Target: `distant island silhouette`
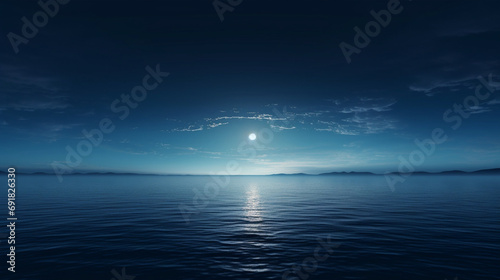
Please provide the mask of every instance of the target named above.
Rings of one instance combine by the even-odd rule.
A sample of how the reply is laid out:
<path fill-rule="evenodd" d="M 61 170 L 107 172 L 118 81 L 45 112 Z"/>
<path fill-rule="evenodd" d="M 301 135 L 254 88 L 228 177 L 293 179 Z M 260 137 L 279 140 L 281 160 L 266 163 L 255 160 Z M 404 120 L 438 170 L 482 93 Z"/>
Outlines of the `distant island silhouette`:
<path fill-rule="evenodd" d="M 495 168 L 491 169 L 484 169 L 470 172 L 458 170 L 453 170 L 437 172 L 417 171 L 409 173 L 393 172 L 380 174 L 371 172 L 360 172 L 352 171 L 348 172 L 344 171 L 338 172 L 332 172 L 316 174 L 298 173 L 283 173 L 264 175 L 235 175 L 238 176 L 327 176 L 350 175 L 372 175 L 377 176 L 390 174 L 395 175 L 465 175 L 500 175 L 500 168 Z M 137 175 L 160 176 L 210 176 L 208 175 L 178 174 L 148 174 L 144 173 L 122 172 L 124 173 L 116 172 L 76 172 L 64 174 L 67 175 Z M 16 172 L 16 174 L 29 175 L 55 175 L 54 173 L 48 172 Z M 0 174 L 7 174 L 9 173 L 2 170 L 1 169 Z"/>
<path fill-rule="evenodd" d="M 335 172 L 317 174 L 320 176 L 327 175 L 384 175 L 388 174 L 399 175 L 410 175 L 408 174 L 415 175 L 454 175 L 477 174 L 500 174 L 500 168 L 495 168 L 493 169 L 484 169 L 470 172 L 458 170 L 453 170 L 437 172 L 418 171 L 412 172 L 392 172 L 384 174 L 378 174 L 370 172 Z"/>

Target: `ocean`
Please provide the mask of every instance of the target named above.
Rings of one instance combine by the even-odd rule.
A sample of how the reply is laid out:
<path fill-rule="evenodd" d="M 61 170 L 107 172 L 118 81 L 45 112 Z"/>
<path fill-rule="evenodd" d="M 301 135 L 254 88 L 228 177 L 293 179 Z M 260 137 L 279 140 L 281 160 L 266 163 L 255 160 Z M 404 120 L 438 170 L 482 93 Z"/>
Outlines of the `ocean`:
<path fill-rule="evenodd" d="M 414 175 L 391 191 L 383 176 L 234 176 L 222 179 L 228 184 L 220 188 L 210 176 L 84 175 L 66 176 L 61 184 L 55 176 L 17 174 L 16 182 L 16 273 L 7 271 L 8 265 L 4 260 L 1 279 L 68 280 L 83 279 L 87 280 L 224 279 L 434 279 L 439 280 L 450 279 L 500 279 L 500 176 L 470 175 Z M 0 243 L 5 261 L 9 248 L 6 229 Z M 7 190 L 0 196 L 7 208 Z"/>

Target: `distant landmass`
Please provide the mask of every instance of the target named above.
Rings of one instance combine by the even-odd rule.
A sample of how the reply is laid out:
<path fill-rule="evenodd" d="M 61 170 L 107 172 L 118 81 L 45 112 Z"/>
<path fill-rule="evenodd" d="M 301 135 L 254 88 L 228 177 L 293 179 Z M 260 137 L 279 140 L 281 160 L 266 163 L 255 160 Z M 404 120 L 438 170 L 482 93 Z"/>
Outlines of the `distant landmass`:
<path fill-rule="evenodd" d="M 350 171 L 352 172 L 333 172 L 317 174 L 320 175 L 377 175 L 377 174 L 369 172 L 356 172 Z"/>
<path fill-rule="evenodd" d="M 458 170 L 453 170 L 438 172 L 414 171 L 416 172 L 408 173 L 392 172 L 388 174 L 402 175 L 406 175 L 410 174 L 415 175 L 454 175 L 477 174 L 500 174 L 500 168 L 496 168 L 494 169 L 486 169 L 469 172 Z M 318 176 L 341 175 L 386 175 L 384 174 L 378 174 L 370 172 L 354 172 L 356 171 L 347 172 L 334 172 L 324 173 L 318 174 Z M 296 174 L 275 174 L 278 175 L 298 175 Z M 303 174 L 302 172 L 297 174 Z M 311 174 L 306 174 L 309 175 Z"/>
<path fill-rule="evenodd" d="M 476 174 L 500 174 L 500 168 L 497 168 L 493 169 L 486 169 L 469 172 L 458 170 L 454 170 L 438 172 L 431 172 L 419 171 L 411 173 L 407 173 L 393 172 L 389 174 L 404 175 L 408 174 L 417 175 L 455 175 Z"/>
<path fill-rule="evenodd" d="M 475 174 L 480 175 L 500 175 L 500 168 L 496 168 L 492 169 L 486 169 L 469 172 L 458 170 L 453 170 L 437 172 L 416 171 L 411 173 L 392 172 L 387 174 L 402 175 L 468 175 L 466 174 L 473 175 Z M 358 172 L 352 171 L 348 172 L 342 171 L 344 172 L 333 172 L 317 174 L 297 173 L 292 173 L 290 174 L 284 173 L 265 175 L 263 176 L 327 176 L 350 175 L 386 175 L 384 174 L 378 174 L 370 172 Z M 112 172 L 77 172 L 73 173 L 67 173 L 63 176 L 70 175 L 137 175 L 160 176 L 206 176 L 204 175 L 174 174 L 150 174 L 127 172 L 128 173 Z M 26 172 L 17 172 L 14 174 L 31 175 L 55 175 L 54 173 L 46 172 L 34 172 L 30 173 Z M 8 174 L 7 171 L 0 170 L 0 174 Z"/>
<path fill-rule="evenodd" d="M 489 169 L 479 170 L 472 173 L 483 174 L 500 174 L 500 168 L 497 168 L 493 169 Z"/>

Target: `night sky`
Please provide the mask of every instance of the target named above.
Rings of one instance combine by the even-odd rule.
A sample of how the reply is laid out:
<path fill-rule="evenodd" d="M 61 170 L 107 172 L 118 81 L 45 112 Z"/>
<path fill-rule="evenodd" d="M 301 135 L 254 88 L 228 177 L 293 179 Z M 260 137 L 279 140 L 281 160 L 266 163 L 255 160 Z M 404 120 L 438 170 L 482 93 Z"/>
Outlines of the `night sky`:
<path fill-rule="evenodd" d="M 315 173 L 335 171 L 369 171 L 379 173 L 397 170 L 402 158 L 408 160 L 412 151 L 422 151 L 416 143 L 430 139 L 440 130 L 442 143 L 435 143 L 415 169 L 429 171 L 460 169 L 466 171 L 500 167 L 500 36 L 499 1 L 302 1 L 167 1 L 63 1 L 57 2 L 58 10 L 43 23 L 44 16 L 39 12 L 37 32 L 24 27 L 23 16 L 32 24 L 34 14 L 43 10 L 37 1 L 4 0 L 0 5 L 0 29 L 3 37 L 0 49 L 0 168 L 16 167 L 21 172 L 65 170 L 69 172 L 127 172 L 169 174 L 208 174 L 225 170 L 228 163 L 237 163 L 242 174 Z M 103 139 L 96 136 L 89 152 L 85 134 L 99 129 Z M 371 24 L 371 38 L 364 29 L 376 14 L 383 24 Z M 80 160 L 67 156 L 80 149 Z M 257 133 L 257 140 L 251 141 L 247 136 Z"/>

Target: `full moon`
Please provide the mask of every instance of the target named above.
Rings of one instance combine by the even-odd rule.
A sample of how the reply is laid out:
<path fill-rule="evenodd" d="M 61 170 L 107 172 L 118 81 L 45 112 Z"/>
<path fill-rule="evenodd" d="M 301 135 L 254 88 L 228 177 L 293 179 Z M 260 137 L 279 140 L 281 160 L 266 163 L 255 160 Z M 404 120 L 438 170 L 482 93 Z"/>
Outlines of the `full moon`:
<path fill-rule="evenodd" d="M 256 139 L 256 134 L 255 133 L 251 133 L 249 136 L 249 139 L 253 141 L 254 140 Z"/>

